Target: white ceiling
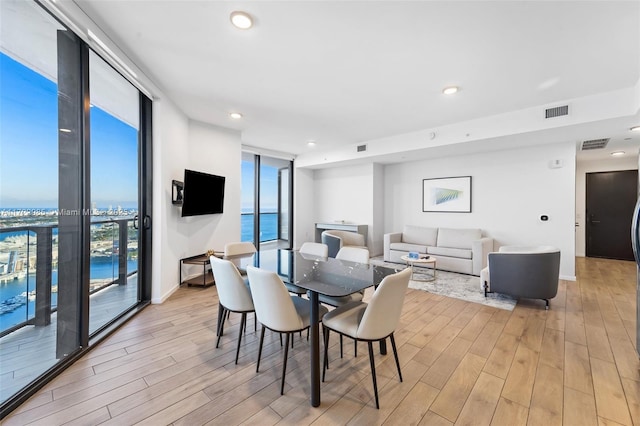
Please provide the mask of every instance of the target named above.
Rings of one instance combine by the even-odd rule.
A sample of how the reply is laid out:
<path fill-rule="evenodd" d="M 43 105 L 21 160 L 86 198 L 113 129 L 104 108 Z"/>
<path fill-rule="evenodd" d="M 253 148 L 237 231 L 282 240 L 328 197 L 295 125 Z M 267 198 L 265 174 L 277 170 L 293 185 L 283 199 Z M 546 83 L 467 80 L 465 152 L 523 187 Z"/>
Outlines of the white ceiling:
<path fill-rule="evenodd" d="M 243 144 L 297 154 L 315 150 L 328 150 L 400 134 L 414 132 L 601 93 L 640 86 L 640 1 L 553 2 L 549 1 L 264 1 L 74 0 L 77 4 L 111 39 L 131 61 L 192 119 L 242 131 Z M 612 137 L 604 156 L 617 148 L 639 152 L 640 134 L 631 135 L 626 124 L 640 119 L 638 111 L 632 120 L 604 122 L 593 137 Z M 229 16 L 233 10 L 245 10 L 256 19 L 252 30 L 239 30 L 230 25 Z M 580 138 L 591 137 L 582 130 L 575 133 L 564 131 L 561 136 L 579 144 Z M 461 91 L 452 97 L 440 93 L 448 85 L 460 85 Z M 229 111 L 240 111 L 245 117 L 237 122 L 228 118 Z M 308 148 L 307 140 L 317 140 L 316 148 Z"/>

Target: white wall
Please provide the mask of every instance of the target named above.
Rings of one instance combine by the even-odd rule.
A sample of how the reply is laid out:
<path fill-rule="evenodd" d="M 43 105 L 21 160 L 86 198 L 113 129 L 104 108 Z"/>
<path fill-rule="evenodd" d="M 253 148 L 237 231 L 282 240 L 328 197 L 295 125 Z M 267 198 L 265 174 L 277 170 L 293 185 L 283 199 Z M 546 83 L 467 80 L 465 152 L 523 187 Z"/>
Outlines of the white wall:
<path fill-rule="evenodd" d="M 613 158 L 605 160 L 578 162 L 576 169 L 576 198 L 575 202 L 576 216 L 575 221 L 577 225 L 576 230 L 576 256 L 584 257 L 586 254 L 586 235 L 585 237 L 586 227 L 585 215 L 586 207 L 586 174 L 594 172 L 614 171 L 625 170 L 638 170 L 638 156 L 637 155 L 628 155 L 623 158 Z"/>
<path fill-rule="evenodd" d="M 314 194 L 314 171 L 310 169 L 301 169 L 294 166 L 294 213 L 293 217 L 294 235 L 293 248 L 299 248 L 305 242 L 310 241 L 314 241 L 315 235 L 315 213 L 316 198 Z"/>
<path fill-rule="evenodd" d="M 343 220 L 348 223 L 357 224 L 366 224 L 368 228 L 368 247 L 373 250 L 376 244 L 372 244 L 372 235 L 374 212 L 374 164 L 369 164 L 354 166 L 340 167 L 316 170 L 314 174 L 314 182 L 313 193 L 315 197 L 315 207 L 313 212 L 314 222 L 322 222 L 329 223 Z M 377 254 L 372 250 L 372 255 Z"/>
<path fill-rule="evenodd" d="M 240 240 L 240 175 L 241 153 L 240 137 L 237 132 L 188 120 L 169 100 L 155 100 L 153 108 L 154 138 L 153 156 L 154 162 L 153 198 L 153 258 L 152 303 L 161 303 L 179 287 L 179 259 L 188 256 L 203 253 L 209 249 L 222 250 L 226 242 Z M 226 176 L 224 210 L 222 214 L 182 218 L 180 208 L 171 204 L 171 181 L 175 179 L 182 181 L 185 168 L 218 175 Z M 199 273 L 199 267 L 185 266 L 182 278 Z"/>
<path fill-rule="evenodd" d="M 153 197 L 152 220 L 152 303 L 161 303 L 177 288 L 178 274 L 178 251 L 187 244 L 186 238 L 175 231 L 176 225 L 179 213 L 171 203 L 171 179 L 183 180 L 180 176 L 188 159 L 188 151 L 185 147 L 188 136 L 188 118 L 167 99 L 153 101 Z"/>
<path fill-rule="evenodd" d="M 494 238 L 495 250 L 504 245 L 552 245 L 561 249 L 561 265 L 560 274 L 563 279 L 575 279 L 574 215 L 575 147 L 573 143 L 563 143 L 463 156 L 434 159 L 387 166 L 385 172 L 385 232 L 398 232 L 406 224 L 437 227 L 482 228 L 483 234 Z M 427 213 L 422 211 L 422 179 L 449 176 L 472 176 L 472 213 Z M 549 162 L 557 159 L 564 160 L 563 168 L 549 168 Z M 549 216 L 548 222 L 540 222 L 539 217 L 544 214 Z"/>
<path fill-rule="evenodd" d="M 380 164 L 373 164 L 373 181 L 372 222 L 372 226 L 369 232 L 369 248 L 372 256 L 383 255 L 384 217 L 385 193 L 384 189 L 385 167 Z"/>

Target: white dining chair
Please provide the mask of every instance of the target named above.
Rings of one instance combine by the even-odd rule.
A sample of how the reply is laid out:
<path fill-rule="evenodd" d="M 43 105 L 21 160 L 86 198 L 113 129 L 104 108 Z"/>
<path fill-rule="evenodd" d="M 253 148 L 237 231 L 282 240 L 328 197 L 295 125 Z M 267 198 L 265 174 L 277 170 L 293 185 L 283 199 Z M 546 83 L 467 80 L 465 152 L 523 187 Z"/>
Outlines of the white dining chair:
<path fill-rule="evenodd" d="M 300 253 L 312 255 L 324 258 L 328 258 L 328 246 L 322 243 L 308 242 L 304 242 L 301 246 L 299 250 Z"/>
<path fill-rule="evenodd" d="M 368 249 L 364 248 L 356 247 L 345 247 L 347 246 L 341 248 L 336 255 L 336 259 L 349 261 L 358 263 L 367 264 L 369 263 L 370 255 Z"/>
<path fill-rule="evenodd" d="M 253 301 L 249 288 L 240 274 L 238 270 L 232 262 L 211 256 L 210 261 L 214 277 L 219 299 L 219 304 L 217 334 L 216 348 L 219 347 L 220 340 L 224 332 L 224 323 L 227 316 L 227 312 L 241 313 L 241 318 L 239 330 L 235 361 L 237 365 L 243 331 L 246 331 L 246 315 L 250 312 L 255 312 Z"/>
<path fill-rule="evenodd" d="M 402 376 L 394 336 L 394 332 L 399 322 L 404 300 L 411 274 L 411 269 L 407 268 L 399 272 L 385 277 L 375 291 L 369 303 L 355 302 L 339 307 L 324 315 L 322 320 L 323 328 L 324 344 L 323 383 L 328 365 L 328 355 L 329 333 L 333 331 L 357 341 L 367 341 L 368 347 L 376 405 L 379 410 L 379 404 L 377 384 L 373 350 L 373 342 L 386 340 L 386 338 L 390 338 L 400 381 L 402 383 Z"/>
<path fill-rule="evenodd" d="M 309 328 L 310 324 L 311 302 L 307 299 L 291 296 L 280 277 L 275 272 L 248 266 L 247 271 L 253 300 L 258 321 L 262 324 L 256 372 L 259 372 L 259 368 L 264 338 L 265 330 L 269 329 L 275 332 L 284 333 L 286 337 L 284 346 L 283 369 L 281 383 L 281 395 L 285 394 L 284 389 L 289 343 L 290 338 L 292 333 L 299 332 Z M 319 305 L 319 318 L 328 312 L 328 308 Z"/>
<path fill-rule="evenodd" d="M 252 242 L 231 242 L 225 244 L 224 249 L 224 258 L 231 261 L 235 266 L 239 269 L 240 273 L 244 275 L 244 271 L 245 270 L 241 269 L 243 259 L 254 255 L 258 251 Z"/>

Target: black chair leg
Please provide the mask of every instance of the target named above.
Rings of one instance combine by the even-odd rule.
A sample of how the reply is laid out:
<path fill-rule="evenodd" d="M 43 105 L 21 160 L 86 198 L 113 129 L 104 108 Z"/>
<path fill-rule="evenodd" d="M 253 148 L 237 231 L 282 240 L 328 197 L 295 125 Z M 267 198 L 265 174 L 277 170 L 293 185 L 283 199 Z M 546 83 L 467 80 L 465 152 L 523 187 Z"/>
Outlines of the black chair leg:
<path fill-rule="evenodd" d="M 324 348 L 324 352 L 323 373 L 322 380 L 324 383 L 325 379 L 326 370 L 329 368 L 328 355 L 329 338 L 330 330 L 323 326 Z"/>
<path fill-rule="evenodd" d="M 342 360 L 343 356 L 343 336 L 344 335 L 340 334 L 340 357 Z"/>
<path fill-rule="evenodd" d="M 257 316 L 254 310 L 254 332 L 257 331 Z"/>
<path fill-rule="evenodd" d="M 286 333 L 285 344 L 284 348 L 285 347 L 283 363 L 283 368 L 281 384 L 281 395 L 285 394 L 284 393 L 284 388 L 286 371 L 288 352 L 289 341 L 290 335 L 292 333 Z"/>
<path fill-rule="evenodd" d="M 399 377 L 401 383 L 403 381 L 398 355 L 393 332 L 390 337 L 391 342 L 394 355 Z"/>
<path fill-rule="evenodd" d="M 484 283 L 484 295 L 485 299 L 487 297 L 488 289 L 488 284 L 486 280 Z"/>
<path fill-rule="evenodd" d="M 376 408 L 379 409 L 379 402 L 378 397 L 377 382 L 375 366 L 374 359 L 373 345 L 371 341 L 368 342 L 368 346 L 369 354 L 371 368 L 372 372 L 372 376 L 375 398 L 376 404 Z"/>
<path fill-rule="evenodd" d="M 236 366 L 238 362 L 238 360 L 240 347 L 241 345 L 241 341 L 243 330 L 246 326 L 246 313 L 243 312 L 241 316 L 240 328 L 239 331 L 237 347 L 235 361 Z"/>
<path fill-rule="evenodd" d="M 226 316 L 226 308 L 225 308 L 220 305 L 219 315 L 218 330 L 218 336 L 216 344 L 216 348 L 220 347 L 219 346 L 220 340 L 223 334 L 224 330 L 224 324 Z M 220 314 L 220 310 L 222 311 Z"/>
<path fill-rule="evenodd" d="M 357 340 L 354 340 L 354 356 L 357 357 Z"/>
<path fill-rule="evenodd" d="M 260 338 L 259 347 L 258 358 L 256 366 L 256 373 L 260 372 L 259 371 L 259 368 L 262 350 L 263 346 L 263 342 L 266 328 L 265 329 L 264 324 L 261 329 L 261 334 Z"/>
<path fill-rule="evenodd" d="M 216 335 L 219 336 L 220 334 L 220 327 L 224 311 L 224 307 L 220 304 L 218 306 L 218 319 L 217 324 Z"/>
<path fill-rule="evenodd" d="M 549 299 L 542 299 L 545 300 L 546 304 L 545 306 L 545 310 L 548 310 L 549 308 Z"/>

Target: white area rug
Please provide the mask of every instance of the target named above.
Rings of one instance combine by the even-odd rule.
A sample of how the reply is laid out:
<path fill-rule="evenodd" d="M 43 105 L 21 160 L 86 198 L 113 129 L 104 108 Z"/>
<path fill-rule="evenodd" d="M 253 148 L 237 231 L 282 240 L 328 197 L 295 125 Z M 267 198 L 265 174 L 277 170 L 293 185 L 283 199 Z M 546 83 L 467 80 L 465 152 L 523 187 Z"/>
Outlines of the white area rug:
<path fill-rule="evenodd" d="M 419 281 L 411 280 L 409 284 L 410 288 L 426 291 L 431 293 L 459 299 L 507 310 L 513 310 L 516 304 L 517 300 L 509 296 L 495 293 L 489 293 L 486 298 L 480 286 L 479 277 L 437 270 L 437 279 L 433 281 Z M 369 263 L 397 269 L 405 266 L 400 264 L 385 262 L 380 258 L 372 258 Z M 432 274 L 432 270 L 427 270 L 424 274 L 419 271 L 425 268 L 416 266 L 414 269 L 414 276 L 419 279 L 427 277 Z"/>

